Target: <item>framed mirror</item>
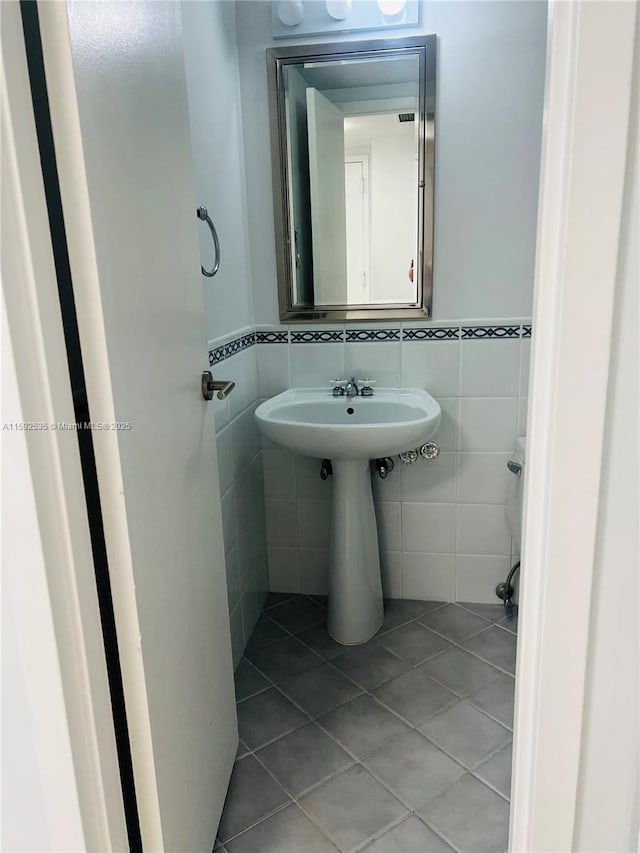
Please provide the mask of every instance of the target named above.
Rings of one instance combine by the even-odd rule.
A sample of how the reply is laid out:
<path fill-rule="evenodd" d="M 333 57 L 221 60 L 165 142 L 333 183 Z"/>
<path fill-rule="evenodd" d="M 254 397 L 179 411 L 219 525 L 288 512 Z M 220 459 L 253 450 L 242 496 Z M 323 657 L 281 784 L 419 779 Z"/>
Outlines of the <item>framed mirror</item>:
<path fill-rule="evenodd" d="M 287 321 L 330 321 L 420 318 L 431 317 L 433 246 L 436 36 L 415 37 L 267 49 L 274 203 L 280 318 Z"/>

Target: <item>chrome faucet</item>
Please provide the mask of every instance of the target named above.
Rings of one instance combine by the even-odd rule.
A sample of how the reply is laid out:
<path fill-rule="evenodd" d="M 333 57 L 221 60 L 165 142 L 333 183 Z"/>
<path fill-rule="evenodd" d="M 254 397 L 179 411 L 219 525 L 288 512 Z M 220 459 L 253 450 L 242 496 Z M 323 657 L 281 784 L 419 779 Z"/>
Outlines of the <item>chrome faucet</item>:
<path fill-rule="evenodd" d="M 332 393 L 334 397 L 339 397 L 346 396 L 350 398 L 356 396 L 369 397 L 374 395 L 373 386 L 376 384 L 374 380 L 366 378 L 359 380 L 352 376 L 350 380 L 338 379 L 333 379 L 329 381 L 333 387 Z"/>
<path fill-rule="evenodd" d="M 344 392 L 347 397 L 352 397 L 357 396 L 359 392 L 359 388 L 357 383 L 355 377 L 352 376 L 350 380 L 345 384 Z"/>

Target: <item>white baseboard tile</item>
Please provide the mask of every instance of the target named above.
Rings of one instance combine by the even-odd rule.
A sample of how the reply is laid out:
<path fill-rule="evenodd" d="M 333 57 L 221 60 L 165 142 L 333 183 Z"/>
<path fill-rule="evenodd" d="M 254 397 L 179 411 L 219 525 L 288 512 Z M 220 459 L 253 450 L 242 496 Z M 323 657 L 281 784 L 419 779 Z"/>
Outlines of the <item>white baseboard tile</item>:
<path fill-rule="evenodd" d="M 300 593 L 299 557 L 298 548 L 278 547 L 267 547 L 269 571 L 269 591 L 276 592 Z"/>
<path fill-rule="evenodd" d="M 328 579 L 329 557 L 328 550 L 317 548 L 300 548 L 298 552 L 300 585 L 300 592 L 309 595 L 328 595 Z"/>
<path fill-rule="evenodd" d="M 479 603 L 495 604 L 500 603 L 495 594 L 496 585 L 506 579 L 511 565 L 509 557 L 500 555 L 458 554 L 456 558 L 456 591 L 455 600 Z"/>
<path fill-rule="evenodd" d="M 404 598 L 426 600 L 451 601 L 455 599 L 455 554 L 408 553 L 404 552 L 402 556 L 402 590 Z"/>
<path fill-rule="evenodd" d="M 380 555 L 383 596 L 386 598 L 403 598 L 402 570 L 402 553 L 399 551 L 382 551 Z"/>

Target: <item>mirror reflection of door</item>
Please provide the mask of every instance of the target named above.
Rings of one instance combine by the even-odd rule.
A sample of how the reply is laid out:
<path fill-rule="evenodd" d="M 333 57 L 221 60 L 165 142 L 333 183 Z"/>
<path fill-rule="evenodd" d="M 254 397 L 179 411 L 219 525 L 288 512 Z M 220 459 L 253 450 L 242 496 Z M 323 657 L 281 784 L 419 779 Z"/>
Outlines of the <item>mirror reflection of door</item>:
<path fill-rule="evenodd" d="M 347 302 L 352 305 L 367 304 L 370 300 L 370 250 L 369 197 L 369 157 L 367 153 L 360 154 L 345 154 L 345 186 L 347 273 Z"/>
<path fill-rule="evenodd" d="M 313 264 L 315 305 L 347 304 L 346 224 L 344 154 L 344 117 L 342 111 L 313 87 L 306 90 L 307 104 Z"/>

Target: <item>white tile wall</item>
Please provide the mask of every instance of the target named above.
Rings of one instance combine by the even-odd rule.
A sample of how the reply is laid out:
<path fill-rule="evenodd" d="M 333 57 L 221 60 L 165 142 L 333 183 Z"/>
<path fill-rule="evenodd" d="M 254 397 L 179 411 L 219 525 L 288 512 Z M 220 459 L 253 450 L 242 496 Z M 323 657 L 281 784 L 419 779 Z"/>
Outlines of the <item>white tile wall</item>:
<path fill-rule="evenodd" d="M 383 593 L 384 597 L 397 598 L 403 598 L 402 568 L 402 553 L 399 551 L 381 551 L 380 558 Z"/>
<path fill-rule="evenodd" d="M 327 547 L 323 548 L 299 548 L 299 557 L 300 587 L 308 594 L 326 594 L 328 582 L 328 565 L 329 557 Z"/>
<path fill-rule="evenodd" d="M 401 346 L 399 341 L 386 341 L 367 343 L 357 342 L 345 344 L 345 373 L 349 376 L 355 375 L 361 377 L 375 379 L 378 385 L 382 387 L 398 387 L 401 383 Z"/>
<path fill-rule="evenodd" d="M 238 353 L 213 366 L 211 370 L 216 378 L 236 380 L 236 387 L 227 400 L 219 402 L 216 397 L 210 404 L 216 426 L 218 463 L 224 538 L 226 571 L 234 665 L 238 663 L 257 620 L 269 585 L 265 527 L 262 449 L 254 415 L 257 403 L 258 375 L 255 345 Z M 221 343 L 217 341 L 210 344 L 210 350 Z M 275 483 L 274 478 L 269 477 L 270 484 Z"/>
<path fill-rule="evenodd" d="M 460 378 L 459 374 L 460 364 L 460 341 L 413 341 L 403 346 L 402 381 L 403 386 L 424 388 L 437 397 L 457 397 L 459 388 Z"/>
<path fill-rule="evenodd" d="M 456 504 L 451 503 L 447 504 L 427 503 L 402 503 L 402 550 L 406 552 L 455 553 Z"/>
<path fill-rule="evenodd" d="M 292 343 L 290 355 L 291 365 L 291 383 L 293 387 L 322 387 L 328 385 L 328 378 L 342 378 L 345 371 L 345 358 L 344 345 L 340 343 Z"/>
<path fill-rule="evenodd" d="M 517 396 L 518 391 L 520 340 L 472 340 L 461 341 L 460 395 L 471 397 L 485 396 L 492 397 L 502 396 L 509 397 Z"/>
<path fill-rule="evenodd" d="M 518 338 L 497 339 L 475 338 L 300 344 L 258 344 L 258 393 L 263 399 L 294 385 L 328 386 L 328 380 L 338 375 L 366 375 L 386 384 L 425 388 L 439 400 L 443 414 L 436 439 L 442 451 L 436 462 L 420 461 L 407 467 L 399 462 L 386 480 L 372 479 L 380 539 L 382 580 L 385 596 L 495 603 L 495 585 L 506 577 L 512 557 L 509 535 L 504 520 L 504 501 L 510 476 L 505 466 L 518 434 L 525 433 L 530 340 Z M 320 460 L 296 456 L 262 441 L 270 586 L 273 591 L 326 592 L 331 484 L 319 477 Z M 295 326 L 290 329 L 313 331 L 323 326 Z"/>
<path fill-rule="evenodd" d="M 259 395 L 266 398 L 274 396 L 290 387 L 289 344 L 270 343 L 258 345 L 259 356 L 257 360 L 259 391 Z"/>
<path fill-rule="evenodd" d="M 455 554 L 410 553 L 404 552 L 402 556 L 403 584 L 403 597 L 420 599 L 450 601 L 455 600 L 456 583 L 455 564 Z"/>

